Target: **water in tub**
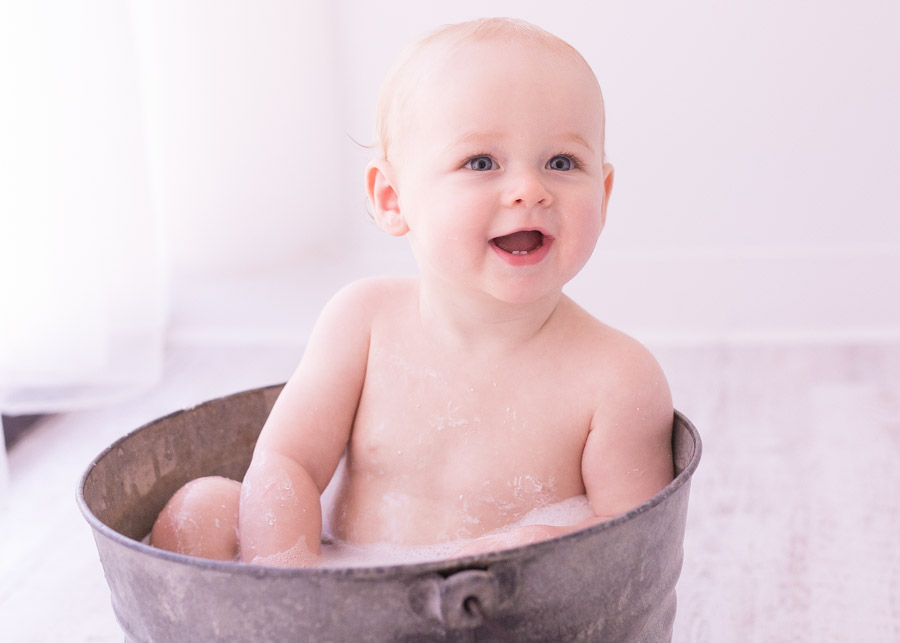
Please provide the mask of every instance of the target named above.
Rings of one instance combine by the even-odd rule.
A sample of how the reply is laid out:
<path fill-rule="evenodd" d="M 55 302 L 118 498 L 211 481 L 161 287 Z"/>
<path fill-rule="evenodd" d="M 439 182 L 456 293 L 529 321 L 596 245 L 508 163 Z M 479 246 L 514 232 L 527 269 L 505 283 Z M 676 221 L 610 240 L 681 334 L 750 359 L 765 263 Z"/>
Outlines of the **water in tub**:
<path fill-rule="evenodd" d="M 320 567 L 353 567 L 379 565 L 407 564 L 444 559 L 451 556 L 470 540 L 460 540 L 441 543 L 433 545 L 409 546 L 390 544 L 353 545 L 332 540 L 325 530 Z M 588 503 L 587 497 L 583 495 L 567 499 L 557 503 L 534 509 L 518 521 L 484 535 L 494 535 L 528 525 L 536 524 L 560 526 L 572 525 L 587 519 L 594 515 Z"/>
<path fill-rule="evenodd" d="M 450 541 L 431 545 L 418 545 L 414 546 L 383 543 L 360 545 L 341 542 L 332 536 L 328 519 L 335 495 L 335 485 L 330 485 L 322 495 L 323 517 L 323 542 L 319 567 L 354 567 L 408 564 L 445 559 L 451 556 L 472 539 Z M 594 515 L 585 495 L 580 495 L 559 502 L 534 509 L 519 520 L 484 535 L 494 535 L 529 525 L 537 524 L 557 526 L 569 526 L 590 518 Z M 142 542 L 149 543 L 149 533 Z M 334 476 L 335 481 L 340 478 L 339 471 Z"/>

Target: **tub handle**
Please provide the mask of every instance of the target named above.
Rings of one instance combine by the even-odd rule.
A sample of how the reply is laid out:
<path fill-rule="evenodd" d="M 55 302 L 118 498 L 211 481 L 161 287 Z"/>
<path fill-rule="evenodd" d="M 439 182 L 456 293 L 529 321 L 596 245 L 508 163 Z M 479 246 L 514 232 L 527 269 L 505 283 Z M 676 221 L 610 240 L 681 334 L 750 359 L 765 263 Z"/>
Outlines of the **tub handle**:
<path fill-rule="evenodd" d="M 421 579 L 410 588 L 409 599 L 410 606 L 416 614 L 438 622 L 449 629 L 471 629 L 484 624 L 493 628 L 496 624 L 493 619 L 499 609 L 511 599 L 515 588 L 514 574 L 493 568 L 489 570 L 467 569 L 451 574 L 445 578 L 435 574 L 429 575 Z"/>
<path fill-rule="evenodd" d="M 484 623 L 485 617 L 493 613 L 499 601 L 499 584 L 492 573 L 482 570 L 465 570 L 452 575 L 443 580 L 440 589 L 440 605 L 442 622 L 452 629 L 467 629 L 476 627 Z"/>

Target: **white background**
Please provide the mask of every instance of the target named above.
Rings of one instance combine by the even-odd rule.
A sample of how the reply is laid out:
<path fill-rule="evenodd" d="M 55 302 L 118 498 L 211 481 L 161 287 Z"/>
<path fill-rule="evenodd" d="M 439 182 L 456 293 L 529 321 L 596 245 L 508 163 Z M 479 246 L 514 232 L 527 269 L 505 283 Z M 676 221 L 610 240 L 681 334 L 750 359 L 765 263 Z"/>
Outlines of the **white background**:
<path fill-rule="evenodd" d="M 606 93 L 609 153 L 617 174 L 606 228 L 591 262 L 568 291 L 595 315 L 649 343 L 741 341 L 868 341 L 900 339 L 900 160 L 900 38 L 900 5 L 891 1 L 624 2 L 459 1 L 451 3 L 336 1 L 105 0 L 10 2 L 0 6 L 4 100 L 0 102 L 0 275 L 0 387 L 84 379 L 126 380 L 130 365 L 139 382 L 158 375 L 163 341 L 205 338 L 302 341 L 323 301 L 342 284 L 361 275 L 415 271 L 405 241 L 389 238 L 367 220 L 362 180 L 379 84 L 404 45 L 441 24 L 488 15 L 512 15 L 537 23 L 574 44 L 592 64 Z"/>
<path fill-rule="evenodd" d="M 592 64 L 604 88 L 608 113 L 608 152 L 618 171 L 607 226 L 593 261 L 569 291 L 598 316 L 648 339 L 866 339 L 900 335 L 900 160 L 900 49 L 898 4 L 884 1 L 838 2 L 471 2 L 450 3 L 388 2 L 282 3 L 161 2 L 142 14 L 150 27 L 141 52 L 158 66 L 146 85 L 157 109 L 150 133 L 160 148 L 156 166 L 164 190 L 173 276 L 176 285 L 277 274 L 326 255 L 342 264 L 380 251 L 409 260 L 406 249 L 369 225 L 363 206 L 362 171 L 369 153 L 352 142 L 371 143 L 375 98 L 384 73 L 404 44 L 438 25 L 485 15 L 513 15 L 535 22 L 574 44 Z M 302 297 L 304 285 L 299 277 L 291 296 Z M 374 270 L 390 270 L 375 260 Z"/>

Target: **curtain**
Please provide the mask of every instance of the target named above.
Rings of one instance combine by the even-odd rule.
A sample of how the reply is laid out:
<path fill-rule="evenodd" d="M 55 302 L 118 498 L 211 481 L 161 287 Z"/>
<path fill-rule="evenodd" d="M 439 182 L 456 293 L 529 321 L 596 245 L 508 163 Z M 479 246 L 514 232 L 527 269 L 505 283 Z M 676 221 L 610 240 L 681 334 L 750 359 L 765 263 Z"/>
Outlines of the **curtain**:
<path fill-rule="evenodd" d="M 153 203 L 137 62 L 129 4 L 115 1 L 14 0 L 0 5 L 0 68 L 3 97 L 0 101 L 0 411 L 7 414 L 55 412 L 111 401 L 156 382 L 161 370 L 167 307 L 163 231 Z"/>

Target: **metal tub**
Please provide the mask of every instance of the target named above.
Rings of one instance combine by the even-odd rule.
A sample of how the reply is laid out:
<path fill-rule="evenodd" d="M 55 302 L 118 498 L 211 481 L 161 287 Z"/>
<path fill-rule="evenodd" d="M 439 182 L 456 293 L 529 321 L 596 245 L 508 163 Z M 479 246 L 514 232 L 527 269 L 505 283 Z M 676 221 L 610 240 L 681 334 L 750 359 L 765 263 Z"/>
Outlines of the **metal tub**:
<path fill-rule="evenodd" d="M 558 538 L 513 549 L 453 560 L 375 567 L 287 569 L 201 559 L 155 549 L 141 542 L 169 497 L 186 481 L 209 474 L 241 479 L 248 466 L 257 436 L 282 386 L 274 386 L 226 396 L 148 423 L 113 444 L 91 462 L 78 487 L 78 505 L 92 528 L 118 620 L 127 641 L 430 641 L 644 641 L 657 643 L 671 639 L 676 606 L 675 586 L 681 570 L 690 481 L 701 457 L 700 437 L 691 423 L 677 411 L 672 432 L 676 478 L 648 502 L 614 519 Z"/>

